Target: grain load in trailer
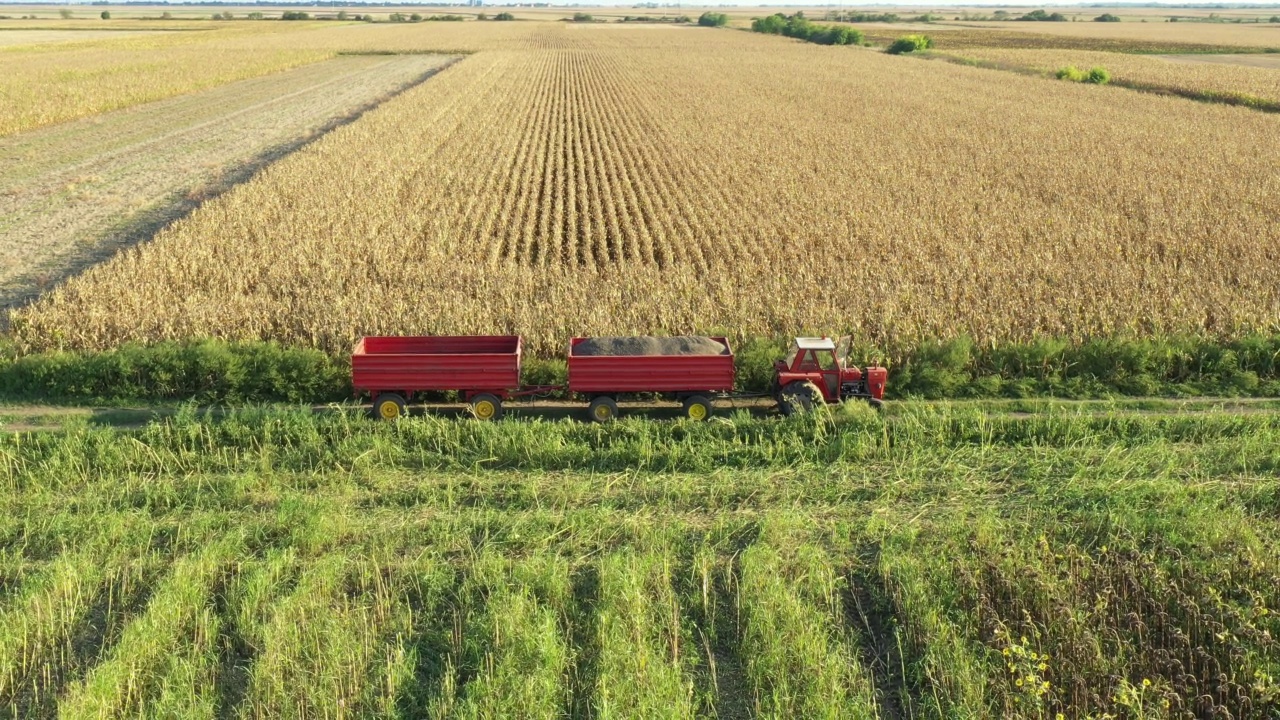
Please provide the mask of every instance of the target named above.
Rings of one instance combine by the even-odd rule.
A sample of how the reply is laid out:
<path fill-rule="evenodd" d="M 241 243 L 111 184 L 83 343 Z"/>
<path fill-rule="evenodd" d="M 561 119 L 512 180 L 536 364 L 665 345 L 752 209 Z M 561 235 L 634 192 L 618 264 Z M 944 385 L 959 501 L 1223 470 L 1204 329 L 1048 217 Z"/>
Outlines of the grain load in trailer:
<path fill-rule="evenodd" d="M 732 392 L 735 379 L 734 357 L 726 338 L 697 336 L 665 337 L 618 337 L 575 338 L 571 340 L 568 361 L 568 388 L 570 392 L 586 396 L 590 401 L 588 413 L 592 420 L 605 422 L 618 417 L 618 396 L 637 394 L 655 394 L 681 402 L 688 417 L 697 420 L 707 419 L 713 411 L 712 400 L 714 396 Z"/>
<path fill-rule="evenodd" d="M 722 339 L 703 336 L 682 336 L 666 337 L 644 336 L 632 336 L 630 337 L 588 337 L 573 346 L 573 354 L 580 356 L 661 356 L 684 355 L 722 355 L 729 354 L 729 349 Z"/>

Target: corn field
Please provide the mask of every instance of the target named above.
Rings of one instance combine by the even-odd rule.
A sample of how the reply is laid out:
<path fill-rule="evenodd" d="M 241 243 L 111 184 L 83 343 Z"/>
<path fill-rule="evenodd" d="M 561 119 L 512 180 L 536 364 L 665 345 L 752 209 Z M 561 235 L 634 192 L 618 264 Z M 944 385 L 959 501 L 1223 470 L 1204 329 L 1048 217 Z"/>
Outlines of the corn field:
<path fill-rule="evenodd" d="M 1276 328 L 1280 315 L 1280 176 L 1276 172 L 1280 118 L 1258 112 L 889 56 L 866 48 L 827 48 L 732 31 L 527 23 L 421 85 L 260 173 L 140 246 L 86 272 L 11 318 L 13 331 L 25 348 L 103 348 L 121 343 L 201 336 L 277 340 L 343 351 L 362 333 L 521 333 L 536 352 L 555 353 L 570 335 L 712 331 L 743 337 L 801 332 L 852 333 L 888 349 L 965 333 L 984 343 L 1045 334 L 1073 338 L 1115 334 L 1195 333 L 1216 336 Z"/>

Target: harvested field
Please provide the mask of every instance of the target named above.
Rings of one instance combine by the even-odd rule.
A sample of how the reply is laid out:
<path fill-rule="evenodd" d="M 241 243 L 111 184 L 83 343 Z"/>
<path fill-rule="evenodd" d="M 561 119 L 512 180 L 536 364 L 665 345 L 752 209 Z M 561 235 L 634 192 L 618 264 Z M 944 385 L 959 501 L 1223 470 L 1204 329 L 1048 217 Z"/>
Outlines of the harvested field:
<path fill-rule="evenodd" d="M 91 270 L 15 316 L 15 332 L 28 347 L 111 347 L 124 341 L 205 336 L 272 339 L 344 352 L 360 334 L 521 333 L 533 353 L 554 354 L 574 335 L 681 334 L 731 328 L 734 339 L 787 333 L 852 334 L 890 349 L 965 333 L 985 343 L 1047 334 L 1069 338 L 1177 333 L 1219 336 L 1275 328 L 1280 320 L 1280 177 L 1275 172 L 1280 118 L 1247 110 L 897 57 L 862 48 L 830 48 L 748 33 L 687 28 L 595 29 L 529 22 L 521 42 L 478 53 L 226 194 L 148 244 Z"/>
<path fill-rule="evenodd" d="M 290 42 L 290 36 L 308 31 L 306 24 L 279 29 L 247 23 L 221 26 L 201 31 L 147 33 L 135 36 L 119 35 L 40 45 L 0 48 L 0 97 L 7 99 L 0 107 L 0 137 L 27 130 L 209 88 L 322 60 L 333 56 L 333 50 L 299 47 Z"/>
<path fill-rule="evenodd" d="M 72 272 L 144 237 L 234 181 L 246 178 L 252 171 L 305 140 L 434 72 L 451 60 L 447 56 L 415 55 L 411 56 L 350 56 L 83 120 L 0 139 L 0 305 L 26 299 Z"/>
<path fill-rule="evenodd" d="M 109 30 L 85 30 L 71 31 L 49 30 L 27 30 L 0 28 L 0 48 L 27 45 L 79 41 L 109 38 L 113 39 L 135 37 L 149 35 L 156 31 L 128 30 L 115 31 Z"/>
<path fill-rule="evenodd" d="M 937 53 L 951 57 L 973 59 L 1003 67 L 1030 70 L 1051 75 L 1058 69 L 1068 66 L 1086 69 L 1102 66 L 1110 72 L 1114 82 L 1136 87 L 1166 90 L 1183 94 L 1225 98 L 1254 99 L 1280 106 L 1280 57 L 1267 54 L 1225 55 L 1145 56 L 1121 53 L 1064 50 L 976 49 L 952 52 L 942 50 Z M 1256 62 L 1235 62 L 1231 59 L 1256 59 Z M 1201 60 L 1205 58 L 1222 58 L 1222 60 Z"/>
<path fill-rule="evenodd" d="M 574 346 L 573 354 L 580 356 L 664 356 L 687 355 L 722 355 L 728 353 L 728 349 L 718 341 L 710 337 L 696 336 L 656 337 L 650 336 L 635 336 L 631 337 L 596 337 L 588 338 Z"/>
<path fill-rule="evenodd" d="M 1268 70 L 1280 70 L 1280 54 L 1205 54 L 1167 55 L 1157 56 L 1163 60 L 1183 64 L 1202 64 L 1236 66 L 1267 69 Z"/>
<path fill-rule="evenodd" d="M 1138 52 L 1152 52 L 1151 48 L 1167 45 L 1192 45 L 1207 48 L 1241 47 L 1263 49 L 1280 49 L 1280 25 L 1264 24 L 1192 23 L 1169 23 L 1152 21 L 1148 23 L 1123 22 L 1119 23 L 1015 22 L 972 23 L 976 27 L 981 27 L 1010 36 L 1010 43 L 1018 43 L 1017 36 L 1028 33 L 1074 39 L 1086 43 L 1092 42 L 1095 50 L 1117 50 L 1126 45 Z M 990 46 L 1000 46 L 996 40 Z M 1079 49 L 1089 49 L 1082 45 Z"/>

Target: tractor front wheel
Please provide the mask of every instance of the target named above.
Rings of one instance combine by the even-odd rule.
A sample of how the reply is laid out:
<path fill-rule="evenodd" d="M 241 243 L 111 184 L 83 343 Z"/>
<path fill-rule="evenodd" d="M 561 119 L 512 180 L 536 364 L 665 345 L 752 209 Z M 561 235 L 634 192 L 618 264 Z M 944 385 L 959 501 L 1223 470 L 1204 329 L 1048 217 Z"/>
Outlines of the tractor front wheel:
<path fill-rule="evenodd" d="M 802 381 L 794 381 L 783 388 L 779 394 L 778 408 L 784 416 L 809 413 L 824 402 L 821 392 L 812 382 Z"/>
<path fill-rule="evenodd" d="M 386 421 L 392 421 L 404 416 L 406 408 L 406 400 L 401 396 L 394 393 L 380 393 L 373 400 L 373 415 L 375 419 Z"/>

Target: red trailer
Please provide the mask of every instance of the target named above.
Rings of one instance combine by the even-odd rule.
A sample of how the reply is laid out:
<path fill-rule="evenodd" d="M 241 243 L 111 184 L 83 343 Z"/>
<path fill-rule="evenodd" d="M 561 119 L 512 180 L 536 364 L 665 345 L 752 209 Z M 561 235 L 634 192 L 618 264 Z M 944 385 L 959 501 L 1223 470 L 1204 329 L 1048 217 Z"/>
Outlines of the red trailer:
<path fill-rule="evenodd" d="M 502 414 L 502 401 L 514 396 L 530 394 L 537 388 L 521 388 L 522 342 L 520 336 L 480 336 L 388 337 L 371 336 L 359 340 L 352 353 L 353 388 L 357 397 L 366 394 L 372 396 L 375 417 L 393 419 L 403 414 L 406 404 L 416 393 L 432 391 L 458 391 L 481 419 L 495 419 Z"/>
<path fill-rule="evenodd" d="M 571 339 L 567 360 L 568 386 L 521 386 L 522 344 L 520 336 L 374 337 L 360 339 L 352 354 L 352 380 L 355 396 L 371 395 L 376 418 L 397 419 L 416 393 L 455 391 L 469 404 L 475 417 L 488 420 L 501 417 L 505 399 L 542 395 L 562 389 L 589 400 L 589 418 L 601 423 L 618 416 L 617 398 L 628 394 L 657 395 L 682 401 L 687 418 L 705 421 L 712 413 L 712 399 L 732 395 L 735 382 L 735 359 L 726 337 L 580 337 Z M 825 338 L 797 338 L 788 359 L 775 364 L 773 394 L 784 414 L 809 410 L 817 405 L 861 398 L 880 405 L 888 372 L 880 367 L 857 368 L 848 364 L 833 340 Z M 733 397 L 752 397 L 751 392 Z"/>
<path fill-rule="evenodd" d="M 571 340 L 567 363 L 568 391 L 590 398 L 589 415 L 594 421 L 605 422 L 618 416 L 617 396 L 629 394 L 659 394 L 683 402 L 685 414 L 691 419 L 703 420 L 711 415 L 713 396 L 732 392 L 735 380 L 734 357 L 726 337 L 708 338 L 724 347 L 720 354 L 638 355 L 583 355 L 578 352 L 580 345 L 590 339 L 579 337 Z"/>

